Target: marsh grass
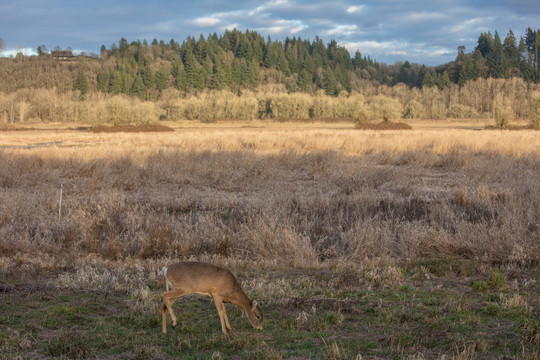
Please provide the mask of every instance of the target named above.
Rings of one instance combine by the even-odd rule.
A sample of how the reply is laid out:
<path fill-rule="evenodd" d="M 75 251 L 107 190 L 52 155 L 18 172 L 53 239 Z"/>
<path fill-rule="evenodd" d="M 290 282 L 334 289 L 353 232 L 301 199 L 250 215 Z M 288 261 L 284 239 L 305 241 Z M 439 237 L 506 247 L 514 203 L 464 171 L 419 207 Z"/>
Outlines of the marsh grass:
<path fill-rule="evenodd" d="M 329 260 L 358 260 L 383 257 L 399 260 L 417 260 L 439 256 L 502 262 L 532 263 L 538 259 L 537 227 L 538 201 L 538 141 L 536 132 L 464 135 L 459 132 L 436 133 L 424 132 L 357 133 L 337 130 L 286 131 L 282 130 L 184 130 L 169 135 L 119 134 L 76 134 L 83 147 L 72 147 L 69 133 L 61 144 L 20 150 L 7 148 L 2 151 L 0 182 L 2 186 L 1 232 L 0 249 L 8 255 L 38 251 L 52 256 L 57 253 L 92 254 L 113 259 L 199 256 L 205 254 L 309 264 Z M 57 216 L 60 183 L 65 191 L 61 218 Z"/>
<path fill-rule="evenodd" d="M 171 358 L 177 356 L 216 358 L 304 358 L 421 357 L 487 358 L 504 356 L 534 358 L 538 335 L 538 282 L 540 190 L 540 144 L 537 132 L 448 130 L 358 131 L 349 124 L 246 124 L 238 123 L 181 127 L 170 133 L 95 133 L 67 130 L 0 133 L 0 314 L 0 356 L 80 358 L 118 356 L 132 358 Z M 226 339 L 219 334 L 219 321 L 213 305 L 200 297 L 179 302 L 179 329 L 163 338 L 160 333 L 158 268 L 178 259 L 199 259 L 232 268 L 249 294 L 260 300 L 267 320 L 264 332 L 254 332 L 238 309 L 228 310 L 237 334 Z M 60 183 L 64 185 L 62 209 L 59 217 Z"/>

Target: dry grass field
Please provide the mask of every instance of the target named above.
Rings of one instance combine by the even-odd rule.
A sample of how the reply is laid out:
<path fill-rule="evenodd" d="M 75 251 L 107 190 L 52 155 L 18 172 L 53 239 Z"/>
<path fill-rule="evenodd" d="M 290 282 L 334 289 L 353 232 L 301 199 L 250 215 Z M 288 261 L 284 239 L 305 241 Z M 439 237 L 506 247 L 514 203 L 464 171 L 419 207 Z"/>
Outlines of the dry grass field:
<path fill-rule="evenodd" d="M 536 131 L 484 131 L 479 123 L 413 125 L 413 131 L 359 131 L 349 123 L 277 123 L 240 121 L 214 124 L 176 122 L 172 133 L 98 133 L 49 125 L 29 131 L 0 131 L 0 358 L 175 358 L 356 359 L 371 358 L 450 359 L 497 358 L 538 359 L 540 341 L 540 133 Z M 220 332 L 216 309 L 203 298 L 187 298 L 175 306 L 181 326 L 161 336 L 158 268 L 177 259 L 200 259 L 227 266 L 237 274 L 249 296 L 260 299 L 266 320 L 264 331 L 257 332 L 232 308 L 231 322 L 237 331 L 226 338 Z"/>

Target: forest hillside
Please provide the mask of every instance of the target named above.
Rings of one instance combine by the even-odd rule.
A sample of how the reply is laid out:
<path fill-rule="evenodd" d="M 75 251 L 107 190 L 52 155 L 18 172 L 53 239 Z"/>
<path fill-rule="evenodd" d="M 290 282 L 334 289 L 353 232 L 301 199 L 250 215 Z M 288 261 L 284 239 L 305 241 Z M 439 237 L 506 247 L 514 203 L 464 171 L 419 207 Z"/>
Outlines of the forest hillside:
<path fill-rule="evenodd" d="M 529 28 L 518 40 L 511 29 L 503 40 L 498 33 L 481 33 L 474 51 L 466 53 L 464 47 L 459 47 L 455 62 L 433 67 L 406 62 L 388 65 L 356 52 L 353 56 L 333 39 L 325 44 L 321 38 L 310 41 L 294 37 L 277 42 L 256 32 L 232 30 L 220 35 L 189 37 L 181 44 L 172 39 L 168 42 L 155 40 L 149 44 L 146 40 L 129 42 L 124 38 L 109 47 L 102 46 L 99 56 L 73 55 L 71 51 L 58 49 L 48 52 L 44 44 L 38 47 L 38 56 L 7 58 L 0 58 L 0 93 L 0 121 L 10 123 L 28 121 L 119 122 L 149 122 L 161 119 L 195 119 L 209 121 L 228 118 L 243 119 L 352 119 L 358 121 L 400 118 L 502 118 L 502 123 L 517 119 L 532 119 L 540 96 L 535 93 L 540 77 L 538 50 L 540 43 L 540 31 Z"/>

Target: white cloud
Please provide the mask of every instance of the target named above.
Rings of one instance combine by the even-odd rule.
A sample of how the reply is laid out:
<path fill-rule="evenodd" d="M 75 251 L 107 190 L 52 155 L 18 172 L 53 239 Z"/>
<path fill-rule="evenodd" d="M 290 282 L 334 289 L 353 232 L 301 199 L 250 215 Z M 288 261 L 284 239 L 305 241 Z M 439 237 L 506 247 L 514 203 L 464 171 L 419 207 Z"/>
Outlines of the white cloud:
<path fill-rule="evenodd" d="M 358 50 L 362 52 L 371 53 L 375 53 L 383 51 L 389 53 L 398 47 L 408 47 L 404 43 L 395 41 L 383 41 L 365 40 L 367 41 L 352 42 L 348 42 L 341 44 L 344 46 L 351 52 Z"/>
<path fill-rule="evenodd" d="M 369 41 L 350 42 L 341 44 L 345 47 L 352 53 L 356 52 L 357 49 L 363 54 L 382 56 L 401 57 L 413 61 L 424 63 L 434 59 L 455 55 L 456 52 L 443 46 L 435 46 L 423 43 L 411 43 L 394 40 L 388 41 L 377 41 L 367 40 Z"/>
<path fill-rule="evenodd" d="M 357 13 L 361 12 L 364 8 L 364 5 L 359 5 L 361 6 L 349 6 L 346 11 L 346 12 L 350 14 Z"/>
<path fill-rule="evenodd" d="M 405 51 L 402 51 L 394 50 L 390 52 L 391 55 L 406 56 L 410 54 Z"/>
<path fill-rule="evenodd" d="M 37 53 L 35 49 L 25 47 L 25 48 L 14 49 L 3 51 L 1 54 L 5 57 L 15 57 L 19 52 L 23 54 L 24 56 L 28 56 L 37 55 Z"/>
<path fill-rule="evenodd" d="M 222 21 L 216 17 L 212 16 L 209 17 L 202 17 L 194 19 L 192 22 L 194 24 L 201 27 L 212 26 L 214 26 L 220 23 Z"/>
<path fill-rule="evenodd" d="M 227 25 L 224 27 L 223 26 L 223 30 L 228 30 L 230 31 L 236 28 L 237 29 L 239 28 L 239 24 L 237 23 L 234 23 Z"/>
<path fill-rule="evenodd" d="M 326 35 L 336 35 L 340 36 L 341 35 L 351 35 L 357 33 L 358 33 L 358 29 L 356 25 L 337 25 L 332 29 L 325 32 Z"/>
<path fill-rule="evenodd" d="M 290 4 L 288 0 L 273 0 L 275 1 L 270 1 L 258 6 L 254 9 L 249 11 L 248 14 L 249 16 L 253 16 L 258 14 L 263 13 L 271 9 L 276 8 L 283 7 L 291 5 Z"/>
<path fill-rule="evenodd" d="M 420 12 L 414 12 L 407 14 L 403 15 L 403 20 L 410 22 L 422 23 L 440 21 L 447 19 L 448 17 L 447 15 L 437 12 L 432 12 L 422 11 Z"/>
<path fill-rule="evenodd" d="M 451 27 L 450 30 L 451 33 L 460 33 L 466 31 L 471 31 L 473 27 L 474 29 L 483 28 L 483 24 L 487 21 L 491 21 L 494 19 L 485 18 L 481 18 L 476 18 L 470 19 L 461 22 L 456 25 Z"/>
<path fill-rule="evenodd" d="M 302 21 L 296 20 L 287 20 L 279 19 L 272 22 L 270 26 L 257 28 L 256 30 L 263 33 L 267 32 L 271 34 L 282 34 L 289 35 L 295 34 L 307 28 L 307 26 Z"/>

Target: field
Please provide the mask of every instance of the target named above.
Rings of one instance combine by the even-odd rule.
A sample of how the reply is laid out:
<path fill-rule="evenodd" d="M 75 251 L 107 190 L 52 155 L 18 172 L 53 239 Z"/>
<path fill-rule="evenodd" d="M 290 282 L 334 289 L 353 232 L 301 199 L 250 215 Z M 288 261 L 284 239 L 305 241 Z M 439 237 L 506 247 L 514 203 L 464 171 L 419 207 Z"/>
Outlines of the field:
<path fill-rule="evenodd" d="M 203 358 L 220 359 L 429 359 L 537 359 L 540 355 L 540 132 L 528 130 L 516 131 L 483 130 L 483 123 L 413 123 L 413 131 L 359 131 L 349 123 L 281 123 L 240 121 L 213 124 L 174 122 L 174 133 L 94 133 L 86 129 L 49 124 L 23 131 L 0 131 L 0 358 L 133 359 Z M 263 331 L 255 331 L 237 307 L 228 306 L 233 334 L 222 336 L 216 309 L 207 297 L 193 296 L 181 299 L 174 305 L 180 326 L 162 336 L 159 268 L 178 259 L 207 260 L 230 268 L 240 280 L 246 293 L 260 302 L 265 318 Z"/>

